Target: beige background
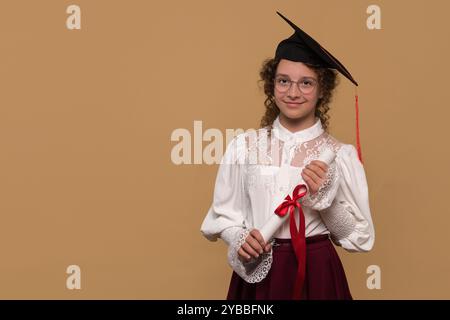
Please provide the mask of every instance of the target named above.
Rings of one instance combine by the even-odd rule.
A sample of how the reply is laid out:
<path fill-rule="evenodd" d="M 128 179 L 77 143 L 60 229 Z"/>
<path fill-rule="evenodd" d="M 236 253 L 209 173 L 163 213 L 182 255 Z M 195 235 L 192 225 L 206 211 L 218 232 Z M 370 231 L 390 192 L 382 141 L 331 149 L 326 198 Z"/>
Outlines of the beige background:
<path fill-rule="evenodd" d="M 447 205 L 450 177 L 448 143 L 448 59 L 450 55 L 448 17 L 450 6 L 446 0 L 350 1 L 287 1 L 231 0 L 153 1 L 75 1 L 82 9 L 82 30 L 70 31 L 65 28 L 66 9 L 73 1 L 9 1 L 0 3 L 0 298 L 219 299 L 225 298 L 231 272 L 226 260 L 226 248 L 223 242 L 211 243 L 201 236 L 199 227 L 211 203 L 217 165 L 174 165 L 170 159 L 172 130 L 185 127 L 193 134 L 193 120 L 203 120 L 203 128 L 256 128 L 263 111 L 263 93 L 257 87 L 258 72 L 263 59 L 273 56 L 277 43 L 291 34 L 291 29 L 274 13 L 278 9 L 309 33 L 344 63 L 359 83 L 362 145 L 376 235 L 375 249 L 367 254 L 350 254 L 339 249 L 354 297 L 358 299 L 429 298 L 450 299 L 450 257 L 448 253 L 449 210 Z M 354 88 L 342 77 L 332 108 L 331 133 L 342 141 L 354 144 Z M 377 3 L 382 9 L 382 30 L 369 31 L 366 27 L 366 7 Z M 66 290 L 66 266 L 77 263 L 81 268 L 82 290 Z M 374 263 L 382 269 L 382 290 L 368 290 L 366 286 L 366 268 Z"/>

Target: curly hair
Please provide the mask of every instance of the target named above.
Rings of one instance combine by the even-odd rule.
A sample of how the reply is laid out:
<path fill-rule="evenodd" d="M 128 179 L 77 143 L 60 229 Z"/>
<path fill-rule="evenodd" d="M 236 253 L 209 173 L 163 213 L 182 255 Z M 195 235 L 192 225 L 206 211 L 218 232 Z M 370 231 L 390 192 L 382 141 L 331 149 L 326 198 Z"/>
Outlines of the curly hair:
<path fill-rule="evenodd" d="M 260 128 L 268 127 L 271 129 L 274 120 L 279 115 L 280 111 L 275 102 L 274 95 L 274 81 L 275 75 L 280 59 L 270 58 L 264 61 L 260 70 L 258 83 L 263 83 L 263 87 L 266 98 L 264 102 L 265 108 L 265 113 L 260 122 Z M 315 116 L 319 118 L 325 131 L 328 132 L 329 120 L 330 116 L 327 114 L 329 110 L 329 105 L 332 99 L 333 91 L 339 82 L 339 78 L 337 76 L 337 71 L 328 68 L 318 67 L 305 63 L 306 65 L 314 70 L 318 76 L 319 87 L 322 91 L 322 98 L 319 98 L 315 110 Z"/>

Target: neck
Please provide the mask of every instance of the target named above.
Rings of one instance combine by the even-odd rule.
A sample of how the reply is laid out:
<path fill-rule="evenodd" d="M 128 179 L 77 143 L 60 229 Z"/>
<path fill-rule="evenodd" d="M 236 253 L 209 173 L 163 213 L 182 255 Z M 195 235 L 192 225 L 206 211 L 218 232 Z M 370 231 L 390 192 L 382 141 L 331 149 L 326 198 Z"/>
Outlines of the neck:
<path fill-rule="evenodd" d="M 292 119 L 287 117 L 281 113 L 280 112 L 279 119 L 280 123 L 287 129 L 292 132 L 295 133 L 295 132 L 303 130 L 313 126 L 315 123 L 315 118 L 314 113 L 312 113 L 306 117 L 304 117 L 296 119 Z"/>

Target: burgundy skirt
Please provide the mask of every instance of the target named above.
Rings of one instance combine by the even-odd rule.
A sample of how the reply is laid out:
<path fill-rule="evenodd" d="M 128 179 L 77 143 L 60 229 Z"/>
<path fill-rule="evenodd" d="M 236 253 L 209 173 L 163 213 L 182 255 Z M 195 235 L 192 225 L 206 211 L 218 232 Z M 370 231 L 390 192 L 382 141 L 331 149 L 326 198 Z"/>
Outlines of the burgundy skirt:
<path fill-rule="evenodd" d="M 306 271 L 302 299 L 309 300 L 337 300 L 343 299 L 350 300 L 352 299 L 343 267 L 338 255 L 328 235 L 319 235 L 306 238 Z M 291 243 L 291 239 L 274 239 L 279 245 L 273 247 L 273 260 L 271 268 L 265 279 L 258 283 L 248 283 L 233 271 L 227 296 L 227 300 L 291 300 L 293 295 L 294 284 L 297 272 L 298 263 Z"/>

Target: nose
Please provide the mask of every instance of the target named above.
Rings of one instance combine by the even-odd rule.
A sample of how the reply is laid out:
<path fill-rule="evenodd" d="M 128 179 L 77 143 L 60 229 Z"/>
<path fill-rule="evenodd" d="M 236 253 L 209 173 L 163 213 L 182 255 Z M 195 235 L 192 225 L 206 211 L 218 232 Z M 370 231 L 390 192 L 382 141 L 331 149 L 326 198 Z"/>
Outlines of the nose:
<path fill-rule="evenodd" d="M 294 99 L 300 96 L 301 94 L 301 93 L 296 83 L 292 83 L 287 93 L 289 98 Z"/>

